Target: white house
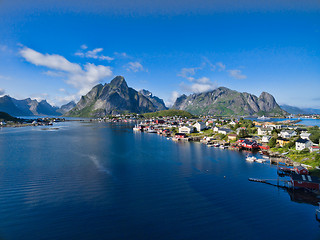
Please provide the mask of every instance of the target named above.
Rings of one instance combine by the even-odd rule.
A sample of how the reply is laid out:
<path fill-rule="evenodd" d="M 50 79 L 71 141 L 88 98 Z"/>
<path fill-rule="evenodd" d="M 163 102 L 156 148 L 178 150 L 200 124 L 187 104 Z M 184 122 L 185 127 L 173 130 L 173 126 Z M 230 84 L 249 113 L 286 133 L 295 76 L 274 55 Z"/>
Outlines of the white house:
<path fill-rule="evenodd" d="M 282 130 L 279 134 L 280 137 L 289 139 L 290 138 L 297 135 L 297 133 L 293 130 Z"/>
<path fill-rule="evenodd" d="M 265 136 L 262 136 L 261 142 L 264 143 L 268 143 L 272 137 L 268 135 L 263 135 Z"/>
<path fill-rule="evenodd" d="M 181 126 L 183 127 L 179 127 L 179 133 L 182 133 L 189 134 L 193 132 L 193 127 Z"/>
<path fill-rule="evenodd" d="M 267 135 L 272 133 L 273 128 L 271 127 L 258 127 L 257 130 L 258 135 Z"/>
<path fill-rule="evenodd" d="M 219 128 L 215 126 L 213 129 L 214 132 L 218 132 L 219 130 Z"/>
<path fill-rule="evenodd" d="M 205 123 L 201 122 L 195 122 L 197 123 L 193 124 L 193 127 L 197 129 L 198 133 L 199 132 L 203 130 L 207 128 L 206 127 Z"/>
<path fill-rule="evenodd" d="M 305 131 L 301 133 L 300 136 L 303 140 L 304 139 L 310 140 L 309 137 L 311 134 L 312 133 L 305 132 Z"/>
<path fill-rule="evenodd" d="M 297 140 L 295 144 L 296 146 L 296 150 L 299 150 L 300 151 L 306 148 L 308 148 L 312 146 L 314 144 L 311 141 L 306 139 L 301 139 L 301 138 Z"/>
<path fill-rule="evenodd" d="M 274 129 L 281 129 L 284 127 L 281 125 L 277 124 L 273 124 L 268 126 L 271 127 Z"/>
<path fill-rule="evenodd" d="M 231 132 L 233 131 L 230 129 L 224 128 L 220 128 L 218 131 L 218 133 L 226 135 Z"/>

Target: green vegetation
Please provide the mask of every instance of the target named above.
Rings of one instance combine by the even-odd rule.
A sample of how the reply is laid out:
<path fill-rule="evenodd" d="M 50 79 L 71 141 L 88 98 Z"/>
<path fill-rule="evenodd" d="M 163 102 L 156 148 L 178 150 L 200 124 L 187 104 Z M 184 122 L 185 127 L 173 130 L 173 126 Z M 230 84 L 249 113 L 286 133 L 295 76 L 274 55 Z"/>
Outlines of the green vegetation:
<path fill-rule="evenodd" d="M 311 137 L 309 137 L 312 142 L 318 144 L 319 144 L 320 134 L 320 130 L 318 126 L 315 126 L 311 128 L 307 131 L 312 134 L 309 136 Z"/>
<path fill-rule="evenodd" d="M 170 110 L 165 110 L 154 112 L 146 113 L 142 114 L 145 118 L 160 117 L 172 117 L 177 116 L 187 118 L 194 118 L 194 115 L 186 111 L 181 110 L 169 109 Z"/>
<path fill-rule="evenodd" d="M 7 113 L 3 112 L 0 112 L 0 121 L 10 121 L 17 122 L 21 122 L 21 119 L 17 118 L 16 118 L 12 116 Z"/>
<path fill-rule="evenodd" d="M 268 145 L 270 148 L 274 148 L 276 145 L 276 138 L 274 137 L 272 137 L 269 142 Z"/>
<path fill-rule="evenodd" d="M 320 166 L 320 155 L 317 153 L 310 153 L 306 148 L 305 150 L 299 151 L 291 151 L 288 153 L 288 157 L 294 161 L 309 165 L 313 167 Z"/>

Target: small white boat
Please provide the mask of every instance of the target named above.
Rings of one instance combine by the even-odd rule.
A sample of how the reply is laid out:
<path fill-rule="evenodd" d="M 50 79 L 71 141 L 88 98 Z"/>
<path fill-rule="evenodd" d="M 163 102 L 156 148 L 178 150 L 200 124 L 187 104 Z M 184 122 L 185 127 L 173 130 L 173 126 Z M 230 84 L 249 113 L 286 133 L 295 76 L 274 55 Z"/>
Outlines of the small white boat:
<path fill-rule="evenodd" d="M 269 157 L 265 155 L 263 155 L 262 158 L 267 159 L 269 159 Z"/>
<path fill-rule="evenodd" d="M 219 147 L 221 145 L 217 143 L 212 145 L 215 147 Z"/>
<path fill-rule="evenodd" d="M 256 157 L 252 156 L 247 156 L 246 159 L 246 161 L 250 162 L 254 162 L 256 159 Z"/>
<path fill-rule="evenodd" d="M 255 161 L 259 163 L 263 163 L 267 160 L 263 159 L 256 159 Z"/>
<path fill-rule="evenodd" d="M 219 148 L 221 149 L 225 149 L 225 146 L 224 145 L 220 145 Z"/>
<path fill-rule="evenodd" d="M 269 120 L 271 118 L 266 117 L 263 115 L 262 117 L 258 117 L 259 120 Z"/>

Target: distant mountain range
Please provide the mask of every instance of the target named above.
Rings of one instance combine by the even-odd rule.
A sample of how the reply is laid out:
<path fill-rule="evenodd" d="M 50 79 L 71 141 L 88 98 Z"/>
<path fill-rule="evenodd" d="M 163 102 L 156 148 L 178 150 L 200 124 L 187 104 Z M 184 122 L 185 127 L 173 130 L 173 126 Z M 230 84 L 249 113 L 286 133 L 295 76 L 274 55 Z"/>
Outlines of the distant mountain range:
<path fill-rule="evenodd" d="M 196 115 L 210 115 L 233 116 L 243 116 L 247 115 L 254 116 L 263 116 L 261 115 L 270 116 L 283 115 L 288 114 L 283 110 L 282 110 L 275 100 L 271 94 L 264 92 L 258 97 L 254 95 L 245 92 L 243 93 L 232 90 L 225 87 L 220 87 L 216 89 L 208 92 L 188 95 L 190 96 L 183 95 L 178 98 L 172 107 L 174 109 L 184 110 Z"/>
<path fill-rule="evenodd" d="M 123 76 L 117 76 L 109 83 L 96 85 L 85 95 L 80 98 L 79 103 L 71 102 L 60 107 L 51 106 L 46 100 L 39 101 L 28 98 L 23 100 L 18 100 L 8 96 L 0 97 L 0 110 L 14 116 L 28 116 L 47 115 L 81 117 L 102 117 L 111 114 L 136 113 L 145 113 L 159 111 L 168 109 L 165 105 L 164 101 L 145 89 L 138 91 L 128 86 Z M 245 92 L 243 93 L 223 87 L 220 87 L 214 90 L 202 93 L 188 95 L 183 95 L 176 99 L 171 109 L 184 110 L 194 115 L 209 115 L 232 116 L 271 116 L 284 115 L 288 114 L 285 110 L 291 113 L 297 108 L 283 106 L 282 110 L 271 94 L 264 92 L 258 97 Z"/>
<path fill-rule="evenodd" d="M 308 108 L 300 108 L 292 106 L 286 105 L 280 105 L 281 108 L 291 114 L 320 114 L 320 109 Z"/>
<path fill-rule="evenodd" d="M 55 107 L 51 105 L 45 100 L 39 101 L 28 98 L 23 100 L 18 100 L 7 95 L 6 96 L 0 97 L 0 110 L 1 112 L 5 112 L 13 116 L 38 116 L 42 115 L 49 116 L 59 116 L 70 110 L 72 107 L 70 106 L 75 106 L 75 103 L 73 102 L 67 104 L 62 106 L 61 108 Z"/>

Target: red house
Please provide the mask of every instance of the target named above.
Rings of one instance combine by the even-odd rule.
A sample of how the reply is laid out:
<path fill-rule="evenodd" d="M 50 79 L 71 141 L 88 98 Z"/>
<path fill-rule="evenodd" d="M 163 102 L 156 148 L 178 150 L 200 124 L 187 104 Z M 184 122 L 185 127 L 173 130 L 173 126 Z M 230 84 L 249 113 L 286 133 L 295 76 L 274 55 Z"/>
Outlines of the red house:
<path fill-rule="evenodd" d="M 176 133 L 175 136 L 175 138 L 185 138 L 186 136 L 186 134 L 182 133 Z"/>
<path fill-rule="evenodd" d="M 294 188 L 302 188 L 314 190 L 320 190 L 320 179 L 316 177 L 308 175 L 291 174 L 291 183 Z"/>
<path fill-rule="evenodd" d="M 308 169 L 305 168 L 301 166 L 296 166 L 298 167 L 294 167 L 294 171 L 298 174 L 303 175 L 309 175 L 309 173 Z"/>
<path fill-rule="evenodd" d="M 259 146 L 255 141 L 251 141 L 246 139 L 242 141 L 242 147 L 249 149 L 258 149 L 259 147 Z"/>
<path fill-rule="evenodd" d="M 158 119 L 154 121 L 156 122 L 154 123 L 159 124 L 164 124 L 166 122 L 164 120 Z"/>

